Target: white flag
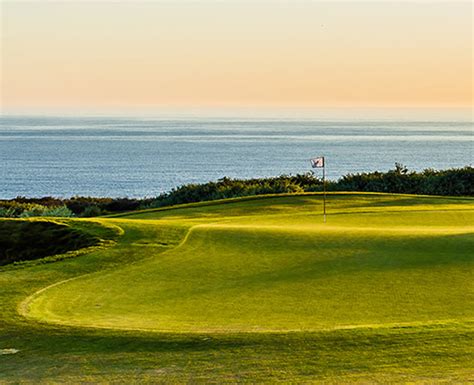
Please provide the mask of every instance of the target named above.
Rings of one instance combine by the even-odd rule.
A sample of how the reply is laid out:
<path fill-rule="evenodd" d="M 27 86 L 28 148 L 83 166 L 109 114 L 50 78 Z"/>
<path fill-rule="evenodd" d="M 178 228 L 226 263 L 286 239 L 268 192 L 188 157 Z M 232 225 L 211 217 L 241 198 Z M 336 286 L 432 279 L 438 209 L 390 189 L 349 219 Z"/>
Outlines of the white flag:
<path fill-rule="evenodd" d="M 324 157 L 316 157 L 318 158 L 313 158 L 310 160 L 313 168 L 323 168 L 324 166 Z"/>

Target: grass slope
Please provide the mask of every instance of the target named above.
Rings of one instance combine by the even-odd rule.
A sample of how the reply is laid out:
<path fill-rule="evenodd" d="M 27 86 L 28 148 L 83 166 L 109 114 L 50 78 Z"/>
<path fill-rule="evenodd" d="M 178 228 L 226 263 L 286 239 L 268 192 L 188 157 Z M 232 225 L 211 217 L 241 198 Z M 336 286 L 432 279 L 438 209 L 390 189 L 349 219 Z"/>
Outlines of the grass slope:
<path fill-rule="evenodd" d="M 65 253 L 97 245 L 100 243 L 100 239 L 89 232 L 61 222 L 34 218 L 28 220 L 0 219 L 0 266 L 12 263 L 28 261 Z"/>
<path fill-rule="evenodd" d="M 0 305 L 6 310 L 1 316 L 0 348 L 21 349 L 17 354 L 0 356 L 0 380 L 13 381 L 16 375 L 32 381 L 196 382 L 262 381 L 323 382 L 358 381 L 402 382 L 407 381 L 468 381 L 472 376 L 472 298 L 473 200 L 376 194 L 330 194 L 328 224 L 321 223 L 321 195 L 282 196 L 219 202 L 160 210 L 152 210 L 96 220 L 105 225 L 120 227 L 125 231 L 116 246 L 54 264 L 0 272 Z"/>

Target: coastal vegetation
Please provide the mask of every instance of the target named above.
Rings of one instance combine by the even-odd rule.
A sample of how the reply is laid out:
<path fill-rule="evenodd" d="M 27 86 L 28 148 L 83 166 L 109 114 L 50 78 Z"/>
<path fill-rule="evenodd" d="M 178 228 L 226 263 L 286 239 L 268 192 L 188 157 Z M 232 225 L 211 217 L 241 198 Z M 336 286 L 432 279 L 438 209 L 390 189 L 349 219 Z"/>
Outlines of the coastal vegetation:
<path fill-rule="evenodd" d="M 319 192 L 323 191 L 323 180 L 311 172 L 306 174 L 286 175 L 274 177 L 246 179 L 234 179 L 225 177 L 215 182 L 183 185 L 151 198 L 141 198 L 73 197 L 66 199 L 52 197 L 34 198 L 20 197 L 10 200 L 0 200 L 0 217 L 19 217 L 44 216 L 66 217 L 77 216 L 83 218 L 142 209 L 162 207 L 180 204 L 259 195 L 290 193 Z M 401 164 L 396 164 L 394 169 L 384 172 L 375 172 L 348 174 L 335 181 L 326 181 L 326 190 L 333 191 L 376 192 L 449 196 L 474 196 L 474 168 L 469 166 L 438 171 L 429 168 L 421 172 L 411 171 Z"/>

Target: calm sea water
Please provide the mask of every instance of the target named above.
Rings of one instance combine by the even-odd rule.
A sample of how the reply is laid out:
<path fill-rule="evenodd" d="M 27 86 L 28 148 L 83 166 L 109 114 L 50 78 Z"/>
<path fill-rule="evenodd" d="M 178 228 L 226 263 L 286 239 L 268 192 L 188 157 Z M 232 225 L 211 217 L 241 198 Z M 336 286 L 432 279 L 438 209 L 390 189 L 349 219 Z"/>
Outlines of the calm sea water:
<path fill-rule="evenodd" d="M 310 172 L 309 157 L 325 154 L 327 161 L 327 177 L 335 180 L 343 174 L 377 170 L 384 171 L 392 168 L 395 162 L 400 162 L 413 169 L 461 167 L 473 163 L 473 122 L 345 122 L 305 120 L 185 119 L 176 120 L 113 118 L 65 118 L 7 117 L 0 117 L 0 198 L 23 196 L 35 197 L 48 195 L 66 197 L 75 195 L 136 197 L 153 196 L 183 184 L 209 181 L 225 177 L 246 178 Z"/>

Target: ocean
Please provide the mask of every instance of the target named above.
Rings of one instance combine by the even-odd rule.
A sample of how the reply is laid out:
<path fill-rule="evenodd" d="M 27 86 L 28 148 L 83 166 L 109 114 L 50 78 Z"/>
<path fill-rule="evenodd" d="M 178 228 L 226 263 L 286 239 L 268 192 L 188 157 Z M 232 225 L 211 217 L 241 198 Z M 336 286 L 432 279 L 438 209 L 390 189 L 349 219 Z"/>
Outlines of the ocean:
<path fill-rule="evenodd" d="M 421 170 L 428 168 L 441 169 L 471 165 L 473 161 L 473 122 L 347 121 L 252 119 L 153 119 L 101 117 L 95 118 L 3 116 L 0 120 L 0 198 L 55 196 L 62 197 L 76 196 L 150 197 L 184 184 L 214 181 L 225 176 L 233 178 L 251 178 L 311 172 L 309 158 L 322 155 L 326 157 L 326 177 L 334 180 L 345 174 L 379 170 L 386 171 L 394 167 L 396 161 L 413 170 Z"/>

